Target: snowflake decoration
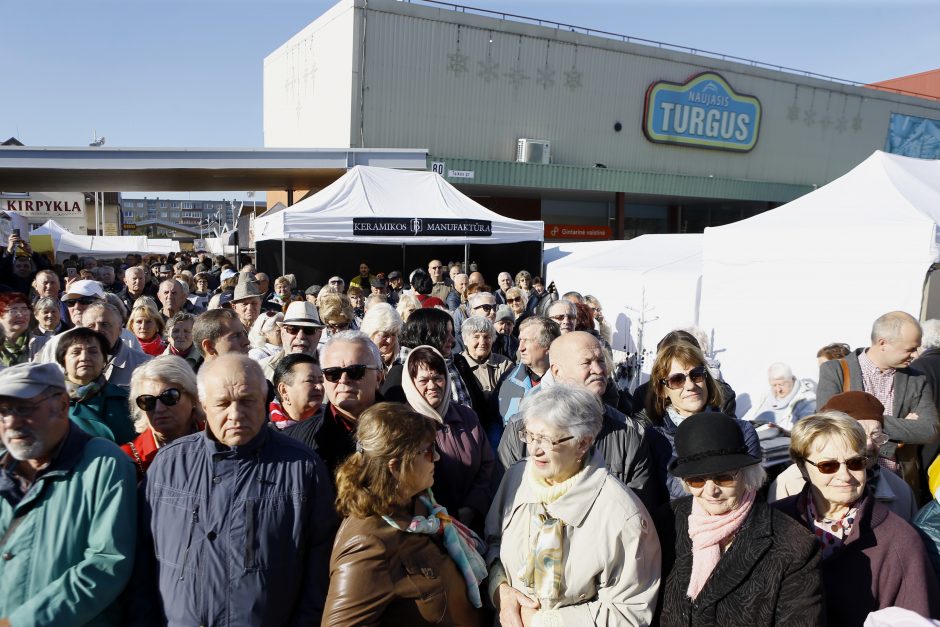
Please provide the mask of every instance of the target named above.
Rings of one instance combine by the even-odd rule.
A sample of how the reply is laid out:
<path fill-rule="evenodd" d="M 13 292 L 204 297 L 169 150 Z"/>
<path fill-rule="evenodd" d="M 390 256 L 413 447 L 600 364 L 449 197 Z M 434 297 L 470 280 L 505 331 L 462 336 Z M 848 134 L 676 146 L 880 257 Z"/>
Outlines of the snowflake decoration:
<path fill-rule="evenodd" d="M 488 60 L 478 62 L 480 69 L 478 76 L 482 77 L 486 83 L 488 83 L 499 78 L 498 67 L 499 69 L 499 63 Z"/>
<path fill-rule="evenodd" d="M 565 72 L 565 86 L 573 91 L 582 87 L 582 73 L 573 67 L 571 70 Z"/>
<path fill-rule="evenodd" d="M 455 76 L 469 71 L 467 65 L 469 57 L 458 51 L 448 55 L 448 63 L 447 70 L 454 73 Z"/>
<path fill-rule="evenodd" d="M 809 127 L 813 126 L 816 122 L 815 118 L 817 113 L 812 109 L 808 109 L 804 111 L 804 116 L 803 120 L 805 125 Z"/>
<path fill-rule="evenodd" d="M 514 88 L 519 88 L 523 85 L 525 81 L 529 80 L 531 77 L 524 73 L 521 67 L 517 66 L 510 72 L 503 74 Z"/>
<path fill-rule="evenodd" d="M 795 103 L 788 108 L 787 118 L 792 122 L 799 121 L 801 108 Z"/>
<path fill-rule="evenodd" d="M 828 129 L 833 123 L 832 119 L 827 115 L 820 120 L 820 125 L 824 131 L 828 130 Z"/>
<path fill-rule="evenodd" d="M 848 120 L 844 116 L 840 116 L 835 123 L 835 130 L 840 134 L 846 131 L 848 124 Z"/>
<path fill-rule="evenodd" d="M 856 132 L 860 131 L 862 128 L 862 117 L 858 115 L 853 118 L 852 123 L 852 130 Z"/>
<path fill-rule="evenodd" d="M 554 85 L 555 81 L 554 77 L 555 73 L 555 70 L 545 67 L 546 68 L 537 70 L 538 75 L 535 82 L 546 90 Z"/>

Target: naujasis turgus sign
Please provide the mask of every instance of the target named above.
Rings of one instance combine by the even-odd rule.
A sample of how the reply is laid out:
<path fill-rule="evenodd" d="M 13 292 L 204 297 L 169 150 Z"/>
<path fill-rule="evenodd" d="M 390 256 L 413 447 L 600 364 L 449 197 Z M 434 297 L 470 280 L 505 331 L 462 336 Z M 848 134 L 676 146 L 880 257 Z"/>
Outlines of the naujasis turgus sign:
<path fill-rule="evenodd" d="M 487 220 L 464 219 L 410 218 L 353 218 L 353 234 L 357 236 L 399 236 L 403 237 L 430 236 L 444 237 L 453 236 L 469 236 L 488 237 L 492 235 L 492 223 Z"/>
<path fill-rule="evenodd" d="M 761 117 L 761 103 L 756 97 L 737 93 L 722 76 L 714 72 L 705 72 L 694 76 L 683 83 L 661 81 L 651 84 L 647 91 L 644 111 L 643 132 L 651 142 L 703 148 L 747 152 L 753 149 L 757 142 Z"/>

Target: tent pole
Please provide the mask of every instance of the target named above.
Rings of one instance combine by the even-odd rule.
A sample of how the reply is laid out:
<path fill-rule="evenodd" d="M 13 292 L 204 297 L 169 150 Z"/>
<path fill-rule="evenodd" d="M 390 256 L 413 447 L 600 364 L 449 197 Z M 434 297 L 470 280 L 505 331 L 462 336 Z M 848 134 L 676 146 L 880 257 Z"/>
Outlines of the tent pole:
<path fill-rule="evenodd" d="M 286 247 L 285 241 L 282 237 L 282 270 L 281 274 L 282 276 L 286 275 L 286 255 L 285 251 Z"/>
<path fill-rule="evenodd" d="M 464 249 L 464 259 L 463 268 L 464 273 L 469 274 L 468 270 L 469 264 L 469 244 L 465 242 Z"/>
<path fill-rule="evenodd" d="M 401 272 L 403 277 L 407 276 L 406 261 L 406 247 L 403 242 L 401 246 L 402 252 L 402 265 Z M 404 284 L 404 278 L 403 281 Z M 409 286 L 410 289 L 410 283 Z"/>

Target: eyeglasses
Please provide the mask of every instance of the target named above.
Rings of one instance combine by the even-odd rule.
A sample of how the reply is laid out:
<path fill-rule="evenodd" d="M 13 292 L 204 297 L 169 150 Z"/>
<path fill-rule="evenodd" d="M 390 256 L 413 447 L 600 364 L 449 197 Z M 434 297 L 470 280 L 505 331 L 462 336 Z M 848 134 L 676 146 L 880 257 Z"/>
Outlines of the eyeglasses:
<path fill-rule="evenodd" d="M 803 460 L 817 468 L 823 474 L 834 474 L 839 470 L 840 466 L 844 464 L 849 471 L 862 471 L 867 467 L 868 456 L 857 456 L 849 459 L 843 462 L 836 460 L 828 460 L 816 463 L 808 459 Z"/>
<path fill-rule="evenodd" d="M 507 304 L 510 303 L 519 303 L 523 302 L 521 297 L 516 297 L 514 298 L 507 298 L 506 300 Z"/>
<path fill-rule="evenodd" d="M 316 327 L 311 327 L 288 325 L 282 325 L 281 329 L 286 332 L 290 335 L 296 335 L 301 332 L 306 335 L 311 336 L 315 335 L 320 329 Z"/>
<path fill-rule="evenodd" d="M 357 381 L 361 380 L 365 375 L 367 370 L 375 370 L 379 369 L 375 366 L 360 364 L 356 364 L 344 368 L 338 367 L 333 367 L 323 368 L 322 371 L 325 380 L 331 383 L 335 383 L 339 381 L 344 373 L 352 380 Z"/>
<path fill-rule="evenodd" d="M 18 404 L 0 404 L 0 423 L 5 418 L 9 416 L 21 419 L 28 419 L 32 417 L 42 402 L 58 395 L 63 392 L 57 391 L 46 395 L 28 403 Z"/>
<path fill-rule="evenodd" d="M 558 444 L 574 439 L 575 436 L 567 436 L 556 440 L 552 440 L 547 436 L 531 433 L 524 429 L 518 430 L 518 436 L 521 441 L 529 445 L 536 446 L 544 450 L 553 451 Z"/>
<path fill-rule="evenodd" d="M 330 279 L 329 284 L 344 284 L 344 281 L 340 280 L 331 280 Z"/>
<path fill-rule="evenodd" d="M 550 316 L 550 320 L 551 319 L 559 323 L 566 320 L 570 320 L 574 321 L 576 320 L 576 316 L 565 314 Z"/>
<path fill-rule="evenodd" d="M 665 378 L 660 379 L 660 383 L 671 389 L 680 389 L 684 387 L 688 377 L 695 384 L 701 383 L 705 380 L 707 369 L 705 366 L 699 366 L 691 369 L 688 374 L 682 373 L 677 373 Z"/>
<path fill-rule="evenodd" d="M 889 441 L 890 437 L 889 435 L 883 432 L 873 432 L 869 437 L 873 444 L 878 447 L 882 446 Z"/>
<path fill-rule="evenodd" d="M 435 447 L 435 443 L 431 442 L 425 449 L 418 451 L 418 457 L 422 456 L 429 462 L 433 462 L 436 452 Z"/>
<path fill-rule="evenodd" d="M 168 388 L 156 396 L 152 395 L 139 395 L 135 400 L 136 405 L 142 410 L 147 412 L 154 411 L 158 399 L 163 405 L 168 407 L 176 405 L 181 400 L 181 391 L 176 388 Z"/>
<path fill-rule="evenodd" d="M 481 309 L 485 312 L 489 313 L 497 309 L 499 305 L 484 304 L 473 307 L 474 310 Z"/>
<path fill-rule="evenodd" d="M 93 304 L 99 300 L 99 299 L 95 297 L 86 296 L 75 299 L 69 300 L 65 303 L 67 307 L 71 308 L 79 304 L 87 306 Z"/>
<path fill-rule="evenodd" d="M 688 477 L 683 480 L 689 487 L 697 489 L 703 488 L 710 479 L 716 486 L 724 488 L 732 487 L 737 477 L 737 472 L 732 473 L 727 473 L 711 476 L 704 476 Z"/>
<path fill-rule="evenodd" d="M 339 331 L 348 330 L 350 325 L 347 321 L 342 323 L 326 323 L 325 325 L 331 332 L 335 332 Z"/>

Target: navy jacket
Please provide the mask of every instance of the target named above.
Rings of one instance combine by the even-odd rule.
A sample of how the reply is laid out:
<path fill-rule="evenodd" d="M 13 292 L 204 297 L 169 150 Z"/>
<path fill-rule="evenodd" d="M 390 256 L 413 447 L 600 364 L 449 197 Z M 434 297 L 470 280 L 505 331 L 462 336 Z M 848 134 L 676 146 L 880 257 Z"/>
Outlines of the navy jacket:
<path fill-rule="evenodd" d="M 138 557 L 157 556 L 150 573 L 156 580 L 153 590 L 158 590 L 166 622 L 170 625 L 319 625 L 328 587 L 328 563 L 337 522 L 333 507 L 333 491 L 321 459 L 304 445 L 272 429 L 262 428 L 256 437 L 243 446 L 226 448 L 212 439 L 209 430 L 173 441 L 158 453 L 143 482 L 142 533 L 153 544 L 141 547 Z M 140 566 L 147 569 L 146 559 Z"/>

